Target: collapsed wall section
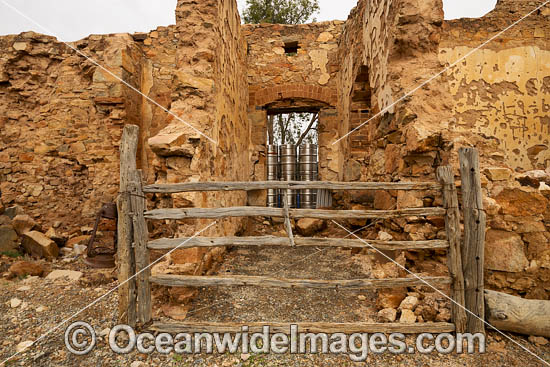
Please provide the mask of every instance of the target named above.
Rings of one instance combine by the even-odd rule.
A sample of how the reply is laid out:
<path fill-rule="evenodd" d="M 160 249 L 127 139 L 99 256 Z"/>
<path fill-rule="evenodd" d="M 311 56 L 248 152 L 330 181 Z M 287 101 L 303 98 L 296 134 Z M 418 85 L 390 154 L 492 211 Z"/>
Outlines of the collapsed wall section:
<path fill-rule="evenodd" d="M 7 206 L 18 205 L 45 228 L 54 225 L 68 237 L 80 233 L 80 227 L 93 223 L 94 215 L 103 203 L 114 201 L 118 193 L 118 150 L 122 125 L 126 123 L 139 123 L 140 98 L 107 73 L 54 38 L 30 32 L 17 35 L 0 37 L 0 129 L 0 186 L 3 204 Z M 134 87 L 140 87 L 140 52 L 129 35 L 91 36 L 72 45 L 99 62 L 110 71 Z"/>
<path fill-rule="evenodd" d="M 0 37 L 0 124 L 2 128 L 0 152 L 0 184 L 3 206 L 19 205 L 45 229 L 55 224 L 60 236 L 66 239 L 83 236 L 83 228 L 91 226 L 102 203 L 113 202 L 118 194 L 119 160 L 119 142 L 124 124 L 140 125 L 138 168 L 142 169 L 147 183 L 168 183 L 192 181 L 245 181 L 249 168 L 247 147 L 249 135 L 247 115 L 248 95 L 246 76 L 246 46 L 241 33 L 240 19 L 235 1 L 181 1 L 177 4 L 177 26 L 163 27 L 148 33 L 93 36 L 70 44 L 109 70 L 105 71 L 54 38 L 33 33 Z M 198 193 L 169 196 L 153 196 L 154 207 L 209 207 L 242 205 L 246 203 L 245 193 L 219 194 Z M 213 256 L 199 250 L 175 254 L 172 260 L 193 273 L 202 271 L 210 266 Z M 152 235 L 191 235 L 205 224 L 200 221 L 184 221 L 167 226 L 158 222 L 150 228 Z M 241 226 L 239 219 L 221 222 L 206 235 L 233 235 Z M 143 92 L 143 96 L 124 84 Z M 192 129 L 181 119 L 197 129 Z"/>

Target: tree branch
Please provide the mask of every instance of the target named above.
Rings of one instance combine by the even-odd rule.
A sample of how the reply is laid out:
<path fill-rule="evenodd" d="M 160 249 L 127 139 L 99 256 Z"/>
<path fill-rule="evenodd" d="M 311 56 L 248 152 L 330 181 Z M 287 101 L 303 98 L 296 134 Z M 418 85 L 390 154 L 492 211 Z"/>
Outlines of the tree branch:
<path fill-rule="evenodd" d="M 267 128 L 268 136 L 268 144 L 274 144 L 274 134 L 273 129 L 274 117 L 275 116 L 271 115 L 269 116 L 268 117 L 268 124 Z"/>
<path fill-rule="evenodd" d="M 302 142 L 303 140 L 308 134 L 316 120 L 318 120 L 319 114 L 317 113 L 313 115 L 309 124 L 307 128 L 304 133 L 300 136 L 296 145 L 298 145 L 299 146 Z"/>

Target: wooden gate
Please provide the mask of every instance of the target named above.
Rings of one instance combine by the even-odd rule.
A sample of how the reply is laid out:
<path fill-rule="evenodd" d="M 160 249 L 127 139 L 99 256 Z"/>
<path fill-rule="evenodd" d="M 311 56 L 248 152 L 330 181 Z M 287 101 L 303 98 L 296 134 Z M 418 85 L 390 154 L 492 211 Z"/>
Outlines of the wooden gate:
<path fill-rule="evenodd" d="M 214 182 L 167 184 L 143 186 L 140 171 L 135 167 L 138 139 L 138 126 L 126 125 L 120 147 L 120 194 L 118 200 L 119 231 L 118 246 L 119 307 L 120 320 L 133 325 L 138 324 L 151 330 L 171 332 L 238 332 L 245 324 L 253 331 L 260 330 L 263 325 L 270 325 L 273 332 L 289 332 L 291 323 L 212 323 L 208 322 L 158 323 L 152 321 L 151 283 L 172 287 L 237 286 L 362 290 L 426 285 L 423 281 L 437 287 L 451 285 L 452 311 L 452 323 L 432 322 L 411 324 L 397 323 L 296 323 L 303 332 L 352 333 L 397 332 L 408 333 L 475 332 L 484 331 L 483 322 L 465 311 L 464 306 L 483 320 L 483 249 L 485 221 L 481 200 L 481 190 L 476 150 L 467 148 L 460 151 L 465 232 L 464 241 L 461 240 L 461 225 L 457 191 L 451 167 L 440 167 L 437 171 L 438 182 L 400 182 L 392 183 L 370 182 Z M 380 250 L 447 249 L 450 277 L 372 279 L 336 280 L 286 279 L 261 276 L 205 276 L 173 275 L 151 276 L 149 250 L 170 250 L 197 247 L 229 246 L 275 246 L 288 247 L 299 246 L 365 248 L 373 247 Z M 248 191 L 268 188 L 289 189 L 371 190 L 442 190 L 443 206 L 392 210 L 340 210 L 251 207 L 159 209 L 147 211 L 145 194 L 218 191 Z M 409 241 L 392 241 L 368 240 L 368 246 L 364 240 L 293 237 L 289 218 L 350 219 L 384 219 L 411 216 L 445 216 L 447 240 Z M 285 219 L 288 237 L 261 236 L 257 237 L 228 237 L 212 238 L 200 237 L 148 240 L 146 220 L 241 217 L 248 216 L 280 217 Z"/>

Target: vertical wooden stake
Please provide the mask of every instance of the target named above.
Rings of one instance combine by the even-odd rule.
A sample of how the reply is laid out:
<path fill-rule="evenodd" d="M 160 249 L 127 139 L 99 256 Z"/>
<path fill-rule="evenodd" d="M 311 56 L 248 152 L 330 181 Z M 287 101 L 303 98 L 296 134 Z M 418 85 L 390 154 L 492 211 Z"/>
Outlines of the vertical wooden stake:
<path fill-rule="evenodd" d="M 291 225 L 289 213 L 288 196 L 288 190 L 284 190 L 284 202 L 285 228 L 287 232 L 291 246 L 294 247 L 296 246 L 295 243 Z"/>
<path fill-rule="evenodd" d="M 140 324 L 144 325 L 150 322 L 152 317 L 150 277 L 151 273 L 149 268 L 150 260 L 149 251 L 147 247 L 148 231 L 146 222 L 144 216 L 144 212 L 146 209 L 146 199 L 143 192 L 143 178 L 141 169 L 133 172 L 133 194 L 131 199 L 132 203 L 133 217 L 133 231 L 134 249 L 136 266 L 137 304 L 137 318 Z"/>
<path fill-rule="evenodd" d="M 451 296 L 453 300 L 463 307 L 461 307 L 456 304 L 451 304 L 452 318 L 456 328 L 456 333 L 465 333 L 467 324 L 467 317 L 465 309 L 464 278 L 463 271 L 461 249 L 461 240 L 460 217 L 457 192 L 452 167 L 447 166 L 437 168 L 437 177 L 439 181 L 443 186 L 443 204 L 446 210 L 445 224 L 447 236 L 449 243 L 449 257 L 448 262 L 452 280 Z"/>
<path fill-rule="evenodd" d="M 125 125 L 120 146 L 120 191 L 117 202 L 118 216 L 118 230 L 117 253 L 118 277 L 119 285 L 126 281 L 126 283 L 119 287 L 119 320 L 131 326 L 135 326 L 136 320 L 136 309 L 135 278 L 128 281 L 135 273 L 135 265 L 134 252 L 132 248 L 133 238 L 133 224 L 130 194 L 132 189 L 132 177 L 133 173 L 136 169 L 136 159 L 139 128 L 134 125 Z"/>
<path fill-rule="evenodd" d="M 485 239 L 486 217 L 483 207 L 479 166 L 479 156 L 476 148 L 461 148 L 459 151 L 462 186 L 462 193 L 464 217 L 464 245 L 462 253 L 463 261 L 463 270 L 465 277 L 465 307 L 479 317 L 479 319 L 470 314 L 467 315 L 467 332 L 471 333 L 484 332 L 485 309 L 484 300 L 484 245 Z"/>

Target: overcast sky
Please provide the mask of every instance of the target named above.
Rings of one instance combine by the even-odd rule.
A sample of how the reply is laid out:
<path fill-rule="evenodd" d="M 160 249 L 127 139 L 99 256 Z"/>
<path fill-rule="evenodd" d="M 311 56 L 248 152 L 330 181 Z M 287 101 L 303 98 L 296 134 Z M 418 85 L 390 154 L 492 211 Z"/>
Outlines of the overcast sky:
<path fill-rule="evenodd" d="M 0 0 L 0 35 L 15 34 L 31 30 L 41 33 L 51 34 L 64 41 L 74 41 L 85 37 L 91 34 L 137 32 L 147 32 L 161 25 L 175 24 L 174 10 L 176 5 L 176 0 L 29 0 Z M 497 0 L 444 0 L 446 20 L 464 17 L 479 17 L 493 9 Z M 351 9 L 356 5 L 357 0 L 319 0 L 321 13 L 316 16 L 318 21 L 339 19 L 345 21 Z M 38 23 L 40 27 L 11 9 L 5 3 L 9 4 Z M 240 10 L 244 5 L 246 0 L 238 0 Z"/>

